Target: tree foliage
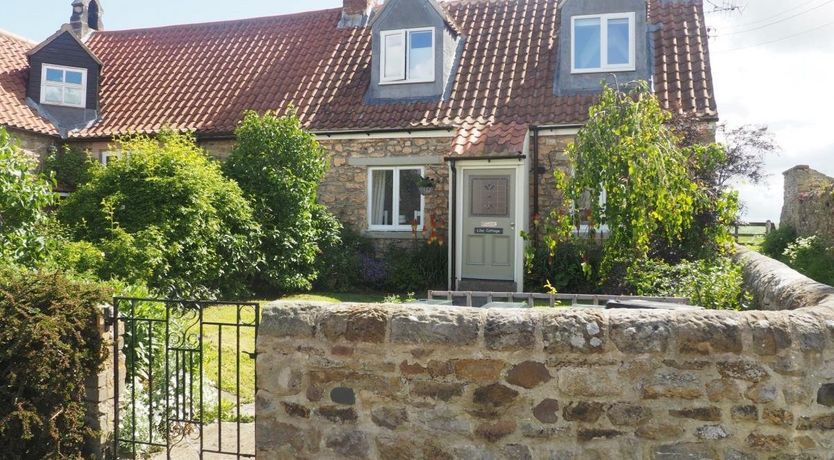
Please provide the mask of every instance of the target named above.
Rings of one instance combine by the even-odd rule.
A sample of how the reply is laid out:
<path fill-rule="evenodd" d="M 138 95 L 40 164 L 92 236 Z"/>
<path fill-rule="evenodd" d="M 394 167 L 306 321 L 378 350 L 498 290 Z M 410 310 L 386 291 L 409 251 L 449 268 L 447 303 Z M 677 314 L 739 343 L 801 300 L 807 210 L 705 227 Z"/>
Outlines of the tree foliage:
<path fill-rule="evenodd" d="M 48 206 L 54 204 L 54 196 L 49 178 L 36 173 L 37 162 L 26 155 L 10 137 L 4 129 L 0 127 L 0 261 L 5 264 L 24 264 L 29 265 L 37 262 L 43 258 L 46 245 L 45 230 L 49 223 Z"/>
<path fill-rule="evenodd" d="M 598 103 L 591 108 L 589 121 L 579 132 L 575 143 L 568 147 L 567 154 L 576 169 L 566 191 L 575 203 L 587 197 L 592 207 L 593 222 L 609 226 L 603 261 L 603 272 L 609 271 L 617 260 L 637 260 L 647 257 L 654 234 L 661 233 L 671 240 L 676 239 L 691 225 L 696 204 L 697 184 L 689 177 L 687 153 L 678 146 L 678 139 L 666 123 L 670 118 L 644 83 L 627 93 L 605 86 Z M 604 193 L 606 200 L 599 200 Z"/>
<path fill-rule="evenodd" d="M 310 289 L 317 275 L 316 257 L 324 246 L 333 245 L 338 238 L 339 224 L 316 199 L 318 187 L 327 170 L 325 152 L 313 135 L 303 130 L 300 122 L 294 111 L 280 117 L 269 114 L 261 115 L 251 112 L 246 115 L 236 131 L 238 143 L 223 167 L 228 177 L 237 181 L 252 204 L 256 218 L 265 232 L 260 249 L 265 259 L 264 269 L 258 275 L 263 287 L 285 291 L 289 290 Z"/>
<path fill-rule="evenodd" d="M 104 255 L 97 273 L 103 279 L 119 279 L 129 282 L 146 282 L 148 286 L 166 295 L 185 296 L 237 295 L 246 292 L 246 286 L 259 261 L 257 250 L 260 237 L 260 229 L 244 196 L 237 184 L 223 176 L 219 165 L 209 159 L 190 135 L 166 132 L 155 138 L 137 136 L 120 139 L 115 144 L 126 156 L 93 171 L 90 181 L 70 196 L 59 211 L 59 217 L 70 229 L 74 240 L 90 242 Z"/>
<path fill-rule="evenodd" d="M 74 148 L 65 145 L 58 149 L 53 149 L 44 161 L 43 170 L 48 174 L 53 174 L 59 187 L 67 191 L 73 191 L 88 182 L 91 178 L 93 170 L 102 166 L 91 158 L 88 152 Z"/>

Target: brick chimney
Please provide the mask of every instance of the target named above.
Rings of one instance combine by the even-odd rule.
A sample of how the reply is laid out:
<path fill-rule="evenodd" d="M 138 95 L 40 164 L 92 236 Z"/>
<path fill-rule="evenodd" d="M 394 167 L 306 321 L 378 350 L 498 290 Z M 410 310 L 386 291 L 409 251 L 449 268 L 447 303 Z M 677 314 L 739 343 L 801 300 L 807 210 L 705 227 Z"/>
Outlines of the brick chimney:
<path fill-rule="evenodd" d="M 343 4 L 342 17 L 339 26 L 340 28 L 359 27 L 363 27 L 366 25 L 372 9 L 379 3 L 378 0 L 343 0 Z"/>

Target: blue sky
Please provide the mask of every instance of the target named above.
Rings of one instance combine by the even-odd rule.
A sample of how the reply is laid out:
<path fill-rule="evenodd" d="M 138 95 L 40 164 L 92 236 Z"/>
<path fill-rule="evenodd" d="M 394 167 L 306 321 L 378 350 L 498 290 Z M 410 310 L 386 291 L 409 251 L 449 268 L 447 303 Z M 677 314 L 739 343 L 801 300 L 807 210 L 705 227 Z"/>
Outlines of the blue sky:
<path fill-rule="evenodd" d="M 106 29 L 113 30 L 221 20 L 274 15 L 301 11 L 339 7 L 342 0 L 143 0 L 102 0 L 101 4 L 105 12 L 104 21 Z M 0 29 L 6 30 L 37 42 L 47 37 L 57 30 L 61 25 L 69 20 L 72 0 L 32 0 L 20 1 L 2 0 L 2 15 L 0 15 Z"/>
<path fill-rule="evenodd" d="M 834 175 L 834 138 L 832 134 L 834 91 L 830 90 L 834 66 L 834 0 L 732 0 L 743 6 L 741 12 L 707 14 L 707 24 L 711 29 L 712 65 L 720 118 L 731 125 L 759 124 L 768 125 L 783 148 L 782 154 L 767 159 L 768 180 L 763 184 L 736 184 L 746 208 L 745 217 L 750 221 L 779 220 L 782 203 L 782 171 L 798 164 L 806 164 L 827 174 Z M 273 15 L 341 6 L 340 0 L 103 0 L 105 29 L 114 30 Z M 21 1 L 2 0 L 0 28 L 38 42 L 50 35 L 69 19 L 72 0 L 31 0 Z"/>

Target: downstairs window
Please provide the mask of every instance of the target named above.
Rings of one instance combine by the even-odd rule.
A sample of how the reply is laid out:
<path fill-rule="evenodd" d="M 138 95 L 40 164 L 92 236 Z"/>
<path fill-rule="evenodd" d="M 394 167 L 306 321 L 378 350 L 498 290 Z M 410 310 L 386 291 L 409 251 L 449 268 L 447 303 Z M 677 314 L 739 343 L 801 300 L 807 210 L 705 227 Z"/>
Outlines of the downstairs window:
<path fill-rule="evenodd" d="M 419 231 L 423 229 L 424 198 L 420 193 L 417 183 L 424 173 L 423 167 L 386 167 L 369 169 L 368 184 L 368 204 L 369 230 L 376 231 L 412 231 L 414 224 Z"/>

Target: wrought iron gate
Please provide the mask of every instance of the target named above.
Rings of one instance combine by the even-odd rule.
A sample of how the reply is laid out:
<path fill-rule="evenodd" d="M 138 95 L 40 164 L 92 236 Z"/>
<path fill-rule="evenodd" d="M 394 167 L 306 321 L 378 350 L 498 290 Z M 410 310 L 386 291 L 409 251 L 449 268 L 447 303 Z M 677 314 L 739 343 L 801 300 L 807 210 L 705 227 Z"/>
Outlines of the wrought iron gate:
<path fill-rule="evenodd" d="M 125 298 L 114 298 L 114 340 L 115 423 L 114 446 L 118 458 L 201 458 L 210 453 L 212 458 L 254 458 L 254 400 L 256 384 L 255 359 L 255 346 L 260 318 L 260 305 L 255 303 Z"/>

